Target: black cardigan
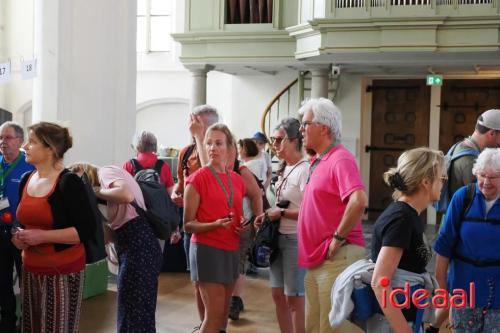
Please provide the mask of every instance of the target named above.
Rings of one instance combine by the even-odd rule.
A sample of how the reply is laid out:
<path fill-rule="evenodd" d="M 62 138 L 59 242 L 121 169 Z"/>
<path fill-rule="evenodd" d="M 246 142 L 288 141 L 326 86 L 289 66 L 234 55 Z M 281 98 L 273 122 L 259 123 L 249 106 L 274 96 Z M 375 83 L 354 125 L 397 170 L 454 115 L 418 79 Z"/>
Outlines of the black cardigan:
<path fill-rule="evenodd" d="M 79 176 L 64 168 L 57 180 L 57 184 L 53 192 L 48 199 L 51 208 L 53 219 L 53 229 L 62 229 L 75 227 L 82 243 L 89 239 L 93 233 L 95 233 L 97 227 L 91 206 L 82 181 Z M 20 205 L 22 201 L 23 191 L 29 177 L 34 171 L 31 171 L 24 174 L 20 183 L 19 191 Z M 62 251 L 74 245 L 54 243 L 55 251 Z"/>

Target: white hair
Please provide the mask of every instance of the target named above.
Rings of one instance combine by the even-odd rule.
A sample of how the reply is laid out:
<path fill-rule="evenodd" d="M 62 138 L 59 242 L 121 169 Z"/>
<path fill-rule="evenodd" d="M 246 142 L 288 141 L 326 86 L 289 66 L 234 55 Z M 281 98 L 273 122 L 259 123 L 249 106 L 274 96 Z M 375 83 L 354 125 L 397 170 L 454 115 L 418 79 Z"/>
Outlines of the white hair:
<path fill-rule="evenodd" d="M 137 132 L 133 137 L 132 144 L 134 149 L 141 153 L 146 152 L 156 152 L 157 150 L 157 141 L 156 136 L 152 133 L 148 131 L 140 131 L 142 132 Z"/>
<path fill-rule="evenodd" d="M 500 172 L 500 148 L 485 148 L 479 155 L 472 169 L 472 174 L 476 175 L 482 171 L 491 170 L 496 173 L 496 172 Z"/>
<path fill-rule="evenodd" d="M 206 118 L 208 123 L 204 125 L 208 127 L 215 124 L 219 122 L 219 116 L 216 108 L 210 105 L 206 104 L 203 105 L 200 105 L 193 108 L 192 113 L 192 114 L 197 115 L 206 114 L 207 116 Z"/>
<path fill-rule="evenodd" d="M 341 110 L 330 100 L 326 98 L 320 98 L 316 99 L 310 99 L 305 102 L 301 107 L 297 113 L 302 117 L 306 112 L 311 111 L 314 117 L 313 120 L 318 123 L 328 126 L 332 135 L 334 136 L 336 140 L 340 140 L 342 131 L 342 121 Z"/>

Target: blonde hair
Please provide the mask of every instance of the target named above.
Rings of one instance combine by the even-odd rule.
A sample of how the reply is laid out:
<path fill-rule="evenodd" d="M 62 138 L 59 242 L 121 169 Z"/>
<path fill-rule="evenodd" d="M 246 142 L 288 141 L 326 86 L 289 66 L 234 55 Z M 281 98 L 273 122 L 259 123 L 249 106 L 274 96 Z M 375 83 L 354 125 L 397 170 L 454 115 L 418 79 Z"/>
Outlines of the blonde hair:
<path fill-rule="evenodd" d="M 443 152 L 424 147 L 420 147 L 403 152 L 398 159 L 397 167 L 389 169 L 383 176 L 385 183 L 389 185 L 394 191 L 392 196 L 395 201 L 403 195 L 412 195 L 419 191 L 419 186 L 424 179 L 434 182 L 436 178 L 441 177 L 444 170 L 445 163 Z M 441 174 L 437 173 L 441 170 Z"/>
<path fill-rule="evenodd" d="M 83 162 L 78 162 L 69 166 L 68 168 L 71 172 L 75 173 L 84 172 L 88 177 L 93 187 L 94 186 L 100 186 L 100 184 L 98 174 L 99 167 L 95 165 L 89 163 Z"/>
<path fill-rule="evenodd" d="M 225 124 L 217 123 L 218 124 L 211 125 L 207 130 L 205 134 L 204 143 L 205 145 L 207 141 L 209 133 L 213 131 L 217 131 L 221 132 L 226 136 L 226 140 L 227 148 L 229 148 L 237 143 L 234 142 L 236 142 L 231 132 L 227 126 Z"/>

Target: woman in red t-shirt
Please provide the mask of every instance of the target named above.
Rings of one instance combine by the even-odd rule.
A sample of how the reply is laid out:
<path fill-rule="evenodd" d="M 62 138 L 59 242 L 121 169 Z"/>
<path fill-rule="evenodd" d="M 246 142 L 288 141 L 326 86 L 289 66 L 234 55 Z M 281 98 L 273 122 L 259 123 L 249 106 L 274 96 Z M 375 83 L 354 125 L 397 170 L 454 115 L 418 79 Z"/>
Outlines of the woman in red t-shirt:
<path fill-rule="evenodd" d="M 242 179 L 238 174 L 227 168 L 230 147 L 234 144 L 233 136 L 227 127 L 222 124 L 215 124 L 207 129 L 205 144 L 209 158 L 209 164 L 196 172 L 187 179 L 184 197 L 184 211 L 185 231 L 193 234 L 191 239 L 190 256 L 191 278 L 199 288 L 205 308 L 204 320 L 201 326 L 201 332 L 218 332 L 224 327 L 229 307 L 229 303 L 235 282 L 239 275 L 239 233 L 243 231 L 241 224 L 242 216 L 242 201 L 245 194 L 245 187 Z"/>

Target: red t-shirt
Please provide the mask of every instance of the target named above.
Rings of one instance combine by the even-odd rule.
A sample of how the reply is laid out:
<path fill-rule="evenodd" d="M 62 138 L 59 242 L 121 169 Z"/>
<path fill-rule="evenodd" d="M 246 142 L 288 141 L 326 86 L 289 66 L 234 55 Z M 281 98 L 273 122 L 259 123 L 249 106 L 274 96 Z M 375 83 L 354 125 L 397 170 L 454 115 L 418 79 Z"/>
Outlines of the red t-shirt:
<path fill-rule="evenodd" d="M 196 219 L 201 222 L 212 222 L 226 216 L 231 212 L 234 214 L 233 223 L 230 228 L 220 227 L 204 233 L 197 233 L 192 235 L 191 242 L 207 245 L 219 249 L 233 251 L 239 248 L 240 237 L 236 232 L 236 227 L 240 226 L 242 214 L 242 204 L 245 193 L 245 188 L 243 180 L 238 174 L 232 171 L 230 173 L 233 184 L 234 192 L 234 201 L 233 206 L 230 210 L 226 195 L 215 177 L 211 172 L 208 167 L 203 167 L 190 176 L 186 180 L 186 185 L 191 184 L 196 190 L 200 197 L 200 203 L 196 215 Z M 226 189 L 229 194 L 229 184 L 227 174 L 223 173 L 218 173 Z"/>
<path fill-rule="evenodd" d="M 136 158 L 141 166 L 144 168 L 154 168 L 158 158 L 154 153 L 150 152 L 146 152 L 144 153 L 138 153 Z M 164 162 L 161 170 L 160 177 L 161 182 L 165 185 L 166 189 L 170 188 L 170 187 L 174 186 L 174 182 L 171 170 L 169 164 Z M 134 177 L 132 162 L 129 160 L 123 164 L 123 168 Z"/>

